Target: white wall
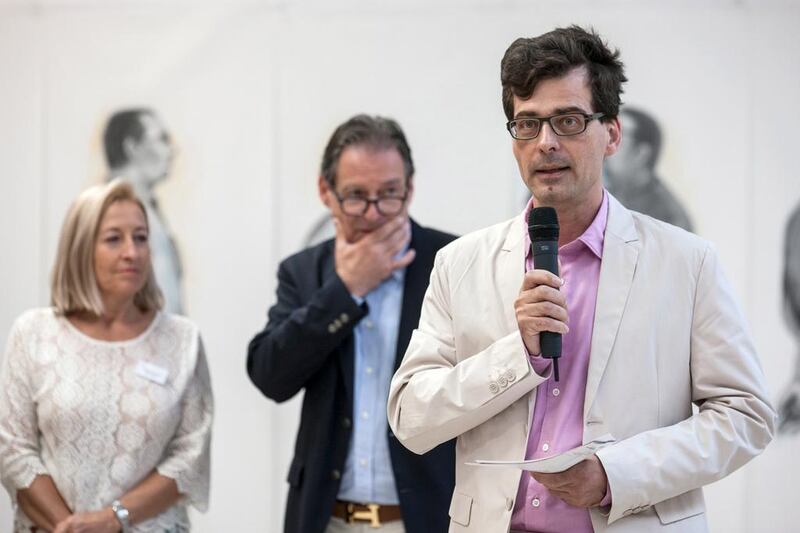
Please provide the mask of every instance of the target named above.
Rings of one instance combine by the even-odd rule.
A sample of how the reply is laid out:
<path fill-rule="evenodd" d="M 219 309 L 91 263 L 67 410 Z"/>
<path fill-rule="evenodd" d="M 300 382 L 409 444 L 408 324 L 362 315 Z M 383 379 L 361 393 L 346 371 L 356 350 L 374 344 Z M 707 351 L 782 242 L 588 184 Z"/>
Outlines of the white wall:
<path fill-rule="evenodd" d="M 517 211 L 520 185 L 500 103 L 499 62 L 506 47 L 517 36 L 532 36 L 567 23 L 591 24 L 623 52 L 629 78 L 624 100 L 654 112 L 664 127 L 666 146 L 660 172 L 688 207 L 699 233 L 715 242 L 748 314 L 774 397 L 787 381 L 797 351 L 779 316 L 782 231 L 789 209 L 800 200 L 800 181 L 793 174 L 800 119 L 800 48 L 796 35 L 800 2 L 756 1 L 637 2 L 621 1 L 517 2 L 500 0 L 446 1 L 239 1 L 0 0 L 0 281 L 0 341 L 4 341 L 14 317 L 27 308 L 48 304 L 47 279 L 62 217 L 72 197 L 102 174 L 99 132 L 106 114 L 119 107 L 140 103 L 158 109 L 181 150 L 174 174 L 158 192 L 186 263 L 187 309 L 202 329 L 208 349 L 217 405 L 210 512 L 195 519 L 198 531 L 279 531 L 299 406 L 298 399 L 280 407 L 262 398 L 243 371 L 247 341 L 264 323 L 266 310 L 273 301 L 277 261 L 297 249 L 310 224 L 323 212 L 316 197 L 315 178 L 323 146 L 334 126 L 358 111 L 397 117 L 407 132 L 418 168 L 413 215 L 425 224 L 463 233 L 506 218 Z M 800 468 L 792 453 L 798 439 L 780 440 L 750 466 L 707 490 L 709 517 L 714 531 L 757 531 L 765 519 L 775 531 L 790 531 L 800 519 L 790 494 Z M 0 525 L 11 521 L 7 499 L 0 496 Z"/>

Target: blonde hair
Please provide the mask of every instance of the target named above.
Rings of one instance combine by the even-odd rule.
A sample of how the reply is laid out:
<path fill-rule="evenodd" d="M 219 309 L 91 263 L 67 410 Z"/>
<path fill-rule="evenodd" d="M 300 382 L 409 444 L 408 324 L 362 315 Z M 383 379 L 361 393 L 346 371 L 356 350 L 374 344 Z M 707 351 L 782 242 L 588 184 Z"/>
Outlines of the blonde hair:
<path fill-rule="evenodd" d="M 147 212 L 142 202 L 136 195 L 131 184 L 118 177 L 108 183 L 91 187 L 82 192 L 70 207 L 61 230 L 57 253 L 51 279 L 51 304 L 59 314 L 68 314 L 78 312 L 89 312 L 99 317 L 104 313 L 103 303 L 97 283 L 94 268 L 94 249 L 101 221 L 110 205 L 120 201 L 130 201 L 136 203 L 141 209 L 148 227 Z M 163 296 L 156 282 L 151 264 L 150 264 L 145 285 L 134 295 L 134 305 L 142 311 L 163 308 Z"/>

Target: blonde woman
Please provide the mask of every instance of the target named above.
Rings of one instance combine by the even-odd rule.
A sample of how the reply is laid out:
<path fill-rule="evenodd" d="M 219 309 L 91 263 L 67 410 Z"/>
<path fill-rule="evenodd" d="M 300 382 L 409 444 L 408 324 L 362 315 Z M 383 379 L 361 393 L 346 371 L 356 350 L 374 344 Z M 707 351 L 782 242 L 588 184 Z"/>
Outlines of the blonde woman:
<path fill-rule="evenodd" d="M 186 503 L 205 511 L 208 497 L 212 395 L 205 356 L 197 327 L 190 320 L 161 312 L 162 297 L 152 273 L 146 212 L 129 183 L 118 180 L 86 190 L 73 204 L 62 228 L 51 288 L 52 307 L 28 311 L 16 320 L 9 338 L 0 381 L 0 478 L 16 505 L 14 532 L 53 531 L 57 533 L 156 532 L 189 532 Z"/>

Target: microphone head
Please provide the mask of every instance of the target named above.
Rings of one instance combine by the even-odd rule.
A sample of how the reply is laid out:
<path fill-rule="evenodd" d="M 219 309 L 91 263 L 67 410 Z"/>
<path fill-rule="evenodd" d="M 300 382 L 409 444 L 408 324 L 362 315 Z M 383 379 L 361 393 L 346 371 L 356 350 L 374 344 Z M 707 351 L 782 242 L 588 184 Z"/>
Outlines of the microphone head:
<path fill-rule="evenodd" d="M 538 207 L 530 210 L 528 217 L 528 229 L 531 241 L 557 241 L 559 236 L 559 225 L 556 210 L 551 207 Z"/>

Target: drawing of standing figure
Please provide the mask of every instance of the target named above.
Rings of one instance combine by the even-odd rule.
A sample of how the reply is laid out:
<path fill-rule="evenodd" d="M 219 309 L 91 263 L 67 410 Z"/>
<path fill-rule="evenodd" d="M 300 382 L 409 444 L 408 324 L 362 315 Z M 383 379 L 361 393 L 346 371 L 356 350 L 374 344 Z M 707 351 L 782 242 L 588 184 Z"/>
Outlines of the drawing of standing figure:
<path fill-rule="evenodd" d="M 692 224 L 685 209 L 656 173 L 656 165 L 661 151 L 662 137 L 661 130 L 656 120 L 649 114 L 639 109 L 624 106 L 620 111 L 619 117 L 622 125 L 623 137 L 619 148 L 614 157 L 607 158 L 605 162 L 605 171 L 608 190 L 627 208 L 643 213 L 692 232 Z"/>
<path fill-rule="evenodd" d="M 172 313 L 183 314 L 182 269 L 179 254 L 163 213 L 159 207 L 154 190 L 156 185 L 168 178 L 174 154 L 174 150 L 168 133 L 156 113 L 150 109 L 136 108 L 117 111 L 109 119 L 104 132 L 104 149 L 109 168 L 107 180 L 122 176 L 132 184 L 137 195 L 145 204 L 149 225 L 149 236 L 153 268 L 156 280 L 165 298 L 165 310 Z"/>
<path fill-rule="evenodd" d="M 792 434 L 800 432 L 800 204 L 793 211 L 786 226 L 783 289 L 784 312 L 788 326 L 796 340 L 797 356 L 793 378 L 779 403 L 779 433 Z"/>

